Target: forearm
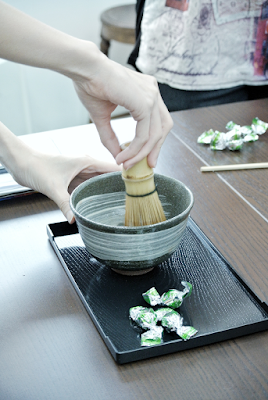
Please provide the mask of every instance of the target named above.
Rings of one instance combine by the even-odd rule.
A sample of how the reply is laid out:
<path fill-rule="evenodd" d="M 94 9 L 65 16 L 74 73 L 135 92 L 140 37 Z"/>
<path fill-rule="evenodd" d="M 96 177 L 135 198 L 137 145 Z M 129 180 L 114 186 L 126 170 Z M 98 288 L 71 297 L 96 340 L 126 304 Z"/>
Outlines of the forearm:
<path fill-rule="evenodd" d="M 81 40 L 66 34 L 40 22 L 16 9 L 0 1 L 0 57 L 12 61 L 36 67 L 50 69 L 65 75 L 73 79 L 78 79 L 84 73 L 89 74 L 86 78 L 91 78 L 89 73 L 94 72 L 94 65 L 102 56 L 100 52 L 93 43 Z M 90 65 L 92 71 L 88 70 Z"/>
<path fill-rule="evenodd" d="M 80 99 L 90 114 L 97 128 L 103 143 L 116 159 L 118 164 L 123 163 L 125 170 L 148 155 L 148 165 L 154 168 L 162 144 L 173 124 L 172 120 L 161 98 L 156 80 L 150 77 L 124 67 L 107 58 L 92 42 L 81 40 L 68 35 L 46 25 L 11 7 L 0 0 L 0 57 L 16 62 L 52 70 L 67 76 L 73 80 L 75 88 Z M 111 114 L 118 105 L 125 107 L 137 122 L 135 138 L 127 149 L 121 152 L 117 137 L 110 124 Z"/>

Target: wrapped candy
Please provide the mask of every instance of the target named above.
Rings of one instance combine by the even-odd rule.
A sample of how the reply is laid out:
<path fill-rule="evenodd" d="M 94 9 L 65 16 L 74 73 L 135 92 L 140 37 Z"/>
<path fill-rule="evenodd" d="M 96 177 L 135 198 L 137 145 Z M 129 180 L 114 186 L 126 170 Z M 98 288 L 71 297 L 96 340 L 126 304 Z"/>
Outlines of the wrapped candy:
<path fill-rule="evenodd" d="M 247 135 L 253 134 L 254 132 L 251 126 L 242 126 L 240 129 L 241 132 L 243 137 L 245 137 Z"/>
<path fill-rule="evenodd" d="M 130 318 L 139 326 L 144 329 L 150 329 L 151 327 L 156 325 L 157 321 L 157 317 L 153 309 L 140 306 L 138 306 L 130 308 L 129 313 Z"/>
<path fill-rule="evenodd" d="M 210 148 L 213 150 L 224 150 L 226 147 L 227 143 L 225 135 L 225 133 L 217 131 L 216 130 L 211 140 L 210 144 Z"/>
<path fill-rule="evenodd" d="M 220 132 L 216 130 L 214 131 L 211 129 L 202 133 L 197 140 L 198 143 L 209 144 L 212 150 L 223 150 L 227 148 L 232 151 L 241 150 L 243 146 L 243 143 L 254 142 L 258 140 L 260 135 L 264 134 L 268 128 L 268 123 L 264 122 L 257 117 L 253 119 L 251 125 L 247 125 L 241 126 L 237 124 L 233 121 L 229 121 L 226 125 L 227 132 Z"/>
<path fill-rule="evenodd" d="M 240 125 L 238 125 L 234 122 L 233 121 L 229 121 L 226 125 L 226 129 L 229 130 L 234 130 L 232 129 L 240 127 Z"/>
<path fill-rule="evenodd" d="M 252 120 L 252 124 L 251 126 L 255 134 L 260 135 L 264 134 L 268 128 L 268 123 L 265 122 L 261 120 L 257 117 Z"/>
<path fill-rule="evenodd" d="M 184 298 L 190 295 L 192 291 L 192 286 L 189 282 L 181 281 L 182 285 L 184 286 L 184 290 L 183 291 L 179 291 L 176 289 L 171 289 L 167 292 L 162 295 L 161 298 L 162 304 L 172 308 L 174 309 L 180 307 L 182 303 Z"/>
<path fill-rule="evenodd" d="M 174 332 L 184 340 L 188 340 L 189 339 L 197 333 L 197 331 L 194 327 L 188 326 L 184 326 L 183 323 L 183 319 L 178 312 L 177 312 L 173 310 L 169 313 L 165 314 L 161 322 L 162 326 L 166 328 L 168 332 Z"/>
<path fill-rule="evenodd" d="M 196 329 L 190 326 L 183 326 L 183 318 L 173 309 L 180 307 L 184 298 L 188 297 L 192 292 L 192 284 L 183 280 L 181 283 L 185 288 L 181 291 L 175 289 L 171 289 L 164 293 L 163 293 L 161 297 L 155 287 L 151 288 L 144 293 L 142 295 L 145 301 L 152 306 L 163 306 L 156 310 L 141 306 L 130 307 L 129 314 L 130 319 L 137 325 L 145 331 L 140 336 L 141 342 L 141 346 L 152 346 L 160 344 L 163 342 L 163 327 L 169 332 L 174 332 L 180 336 L 183 340 L 187 340 L 197 333 Z"/>
<path fill-rule="evenodd" d="M 258 140 L 259 138 L 260 137 L 256 134 L 252 133 L 248 134 L 246 134 L 243 139 L 244 142 L 253 142 Z"/>
<path fill-rule="evenodd" d="M 160 304 L 161 304 L 161 298 L 159 294 L 155 288 L 156 287 L 153 287 L 146 292 L 142 294 L 143 297 L 146 302 L 152 306 L 154 306 Z"/>
<path fill-rule="evenodd" d="M 152 306 L 159 305 L 167 306 L 173 308 L 177 308 L 181 306 L 183 299 L 187 296 L 191 294 L 192 290 L 192 286 L 189 282 L 183 281 L 181 283 L 184 287 L 184 291 L 180 291 L 176 289 L 170 289 L 168 292 L 164 293 L 161 297 L 155 288 L 156 287 L 153 287 L 146 292 L 142 294 L 143 297 L 146 302 Z"/>
<path fill-rule="evenodd" d="M 155 311 L 157 317 L 157 321 L 162 321 L 163 318 L 165 314 L 170 313 L 168 312 L 172 311 L 172 309 L 168 307 L 163 307 L 165 308 L 159 308 L 159 309 Z"/>
<path fill-rule="evenodd" d="M 145 332 L 141 334 L 141 346 L 152 346 L 157 345 L 162 343 L 163 334 L 163 330 L 164 330 L 162 326 L 153 326 L 152 328 Z"/>
<path fill-rule="evenodd" d="M 235 128 L 229 131 L 225 134 L 225 137 L 227 144 L 228 145 L 230 141 L 239 140 L 242 138 L 242 131 L 240 127 L 239 128 Z"/>
<path fill-rule="evenodd" d="M 228 149 L 233 151 L 240 150 L 241 150 L 241 149 L 243 145 L 243 139 L 240 139 L 236 140 L 230 140 L 227 145 Z"/>
<path fill-rule="evenodd" d="M 177 311 L 173 310 L 172 310 L 163 317 L 161 323 L 164 328 L 169 332 L 173 332 L 180 328 L 183 324 L 183 319 Z"/>
<path fill-rule="evenodd" d="M 210 130 L 204 132 L 198 137 L 197 142 L 199 143 L 206 144 L 210 144 L 211 140 L 214 135 L 214 131 L 212 129 L 208 129 Z"/>

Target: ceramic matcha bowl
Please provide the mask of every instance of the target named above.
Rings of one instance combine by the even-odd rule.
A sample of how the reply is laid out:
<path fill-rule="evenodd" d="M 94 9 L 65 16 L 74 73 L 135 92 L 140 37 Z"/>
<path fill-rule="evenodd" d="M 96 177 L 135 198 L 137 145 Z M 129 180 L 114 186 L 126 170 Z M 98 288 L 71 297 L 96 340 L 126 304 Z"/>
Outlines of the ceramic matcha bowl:
<path fill-rule="evenodd" d="M 80 235 L 89 253 L 98 260 L 114 270 L 124 274 L 133 275 L 145 273 L 169 258 L 177 248 L 185 230 L 188 218 L 194 201 L 192 192 L 181 182 L 163 175 L 155 174 L 155 181 L 159 195 L 167 220 L 158 224 L 136 227 L 124 227 L 125 203 L 125 187 L 120 171 L 97 176 L 83 183 L 74 190 L 71 196 L 70 202 L 72 210 L 75 216 Z"/>

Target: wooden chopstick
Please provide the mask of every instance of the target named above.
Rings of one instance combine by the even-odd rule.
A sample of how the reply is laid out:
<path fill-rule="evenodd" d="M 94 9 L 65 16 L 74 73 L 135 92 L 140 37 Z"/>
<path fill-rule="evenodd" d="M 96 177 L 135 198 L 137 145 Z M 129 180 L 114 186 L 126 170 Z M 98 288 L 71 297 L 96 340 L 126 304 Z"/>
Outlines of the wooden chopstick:
<path fill-rule="evenodd" d="M 264 162 L 262 163 L 254 163 L 242 164 L 226 165 L 208 166 L 204 166 L 200 168 L 200 171 L 203 172 L 212 172 L 219 171 L 236 170 L 249 169 L 268 168 L 268 162 Z"/>

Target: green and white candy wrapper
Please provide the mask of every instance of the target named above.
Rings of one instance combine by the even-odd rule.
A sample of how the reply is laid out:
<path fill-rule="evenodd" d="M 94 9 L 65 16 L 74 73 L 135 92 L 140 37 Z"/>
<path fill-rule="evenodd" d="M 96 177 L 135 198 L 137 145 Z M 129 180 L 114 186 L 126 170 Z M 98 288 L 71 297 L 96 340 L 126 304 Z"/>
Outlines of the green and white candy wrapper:
<path fill-rule="evenodd" d="M 152 346 L 161 344 L 163 340 L 163 330 L 164 330 L 162 326 L 153 326 L 152 328 L 145 332 L 141 334 L 141 346 Z"/>
<path fill-rule="evenodd" d="M 242 136 L 246 137 L 245 136 L 247 135 L 254 134 L 254 132 L 251 126 L 243 126 L 241 127 L 240 128 L 240 129 Z"/>
<path fill-rule="evenodd" d="M 197 141 L 199 142 L 197 143 L 206 144 L 210 144 L 211 140 L 214 135 L 214 131 L 211 129 L 209 130 L 204 132 L 199 136 Z"/>
<path fill-rule="evenodd" d="M 157 317 L 157 321 L 162 321 L 163 318 L 165 314 L 166 314 L 172 311 L 172 309 L 168 307 L 163 307 L 165 308 L 159 308 L 159 309 L 155 311 L 155 313 Z"/>
<path fill-rule="evenodd" d="M 257 117 L 252 120 L 252 124 L 251 126 L 255 134 L 260 135 L 264 134 L 268 128 L 268 123 L 265 122 L 261 120 Z"/>
<path fill-rule="evenodd" d="M 175 331 L 183 325 L 183 319 L 179 313 L 177 311 L 173 310 L 163 316 L 161 323 L 163 327 L 167 329 L 168 332 L 173 332 Z"/>
<path fill-rule="evenodd" d="M 241 150 L 243 146 L 243 143 L 254 142 L 258 140 L 260 135 L 264 134 L 268 128 L 268 123 L 264 122 L 257 117 L 253 119 L 251 125 L 241 126 L 230 120 L 226 125 L 227 132 L 220 132 L 216 130 L 210 129 L 204 132 L 198 137 L 197 142 L 203 144 L 209 144 L 212 150 L 223 150 L 227 148 L 232 151 Z"/>
<path fill-rule="evenodd" d="M 243 139 L 243 140 L 245 143 L 248 142 L 253 142 L 258 140 L 259 138 L 260 137 L 256 134 L 252 133 L 248 134 L 246 134 Z"/>
<path fill-rule="evenodd" d="M 227 142 L 225 135 L 225 133 L 217 131 L 216 130 L 211 140 L 210 144 L 210 148 L 213 150 L 223 150 L 226 148 Z"/>
<path fill-rule="evenodd" d="M 160 305 L 169 307 L 174 308 L 176 308 L 180 307 L 185 297 L 190 295 L 192 291 L 192 286 L 189 282 L 183 281 L 181 283 L 184 287 L 184 291 L 180 291 L 176 289 L 171 289 L 167 292 L 163 294 L 160 296 L 155 287 L 153 287 L 144 293 L 142 295 L 145 301 L 152 306 Z"/>
<path fill-rule="evenodd" d="M 229 141 L 227 145 L 228 149 L 232 151 L 241 150 L 241 149 L 243 145 L 243 139 L 239 139 L 237 140 L 233 140 Z"/>
<path fill-rule="evenodd" d="M 138 306 L 130 308 L 129 313 L 130 318 L 139 326 L 144 329 L 149 329 L 153 326 L 156 326 L 157 321 L 157 317 L 153 309 L 141 306 Z"/>
<path fill-rule="evenodd" d="M 230 141 L 239 140 L 242 138 L 242 134 L 241 127 L 239 127 L 231 130 L 226 133 L 225 134 L 225 138 L 227 142 L 227 146 Z"/>
<path fill-rule="evenodd" d="M 235 123 L 236 122 L 230 121 L 226 124 L 226 129 L 229 130 L 233 130 L 234 128 L 241 127 Z"/>
<path fill-rule="evenodd" d="M 152 306 L 155 306 L 161 304 L 161 298 L 158 292 L 155 287 L 152 287 L 146 292 L 142 294 L 143 297 L 146 302 Z"/>
<path fill-rule="evenodd" d="M 197 333 L 197 331 L 194 327 L 190 326 L 184 326 L 183 323 L 183 319 L 180 315 L 179 313 L 174 310 L 173 310 L 169 313 L 165 314 L 161 322 L 162 326 L 166 328 L 168 332 L 174 332 L 184 340 L 188 340 Z"/>
<path fill-rule="evenodd" d="M 178 312 L 173 309 L 178 308 L 182 303 L 183 299 L 189 296 L 192 292 L 192 284 L 183 280 L 181 283 L 184 287 L 183 292 L 176 289 L 171 289 L 161 296 L 159 294 L 155 287 L 153 287 L 144 293 L 142 295 L 145 301 L 152 306 L 158 305 L 161 306 L 165 306 L 154 311 L 153 309 L 141 306 L 136 306 L 129 309 L 129 317 L 140 327 L 146 331 L 141 334 L 141 346 L 154 346 L 162 343 L 163 339 L 163 327 L 165 327 L 168 332 L 175 332 L 184 340 L 188 340 L 198 332 L 195 328 L 188 326 L 183 326 L 183 319 Z M 160 322 L 161 322 L 161 327 L 158 323 Z"/>
<path fill-rule="evenodd" d="M 181 283 L 184 287 L 184 291 L 179 291 L 176 289 L 171 289 L 167 292 L 162 295 L 161 297 L 161 301 L 162 305 L 164 305 L 173 309 L 180 307 L 182 303 L 184 298 L 190 295 L 192 291 L 192 286 L 189 282 L 183 281 Z"/>

